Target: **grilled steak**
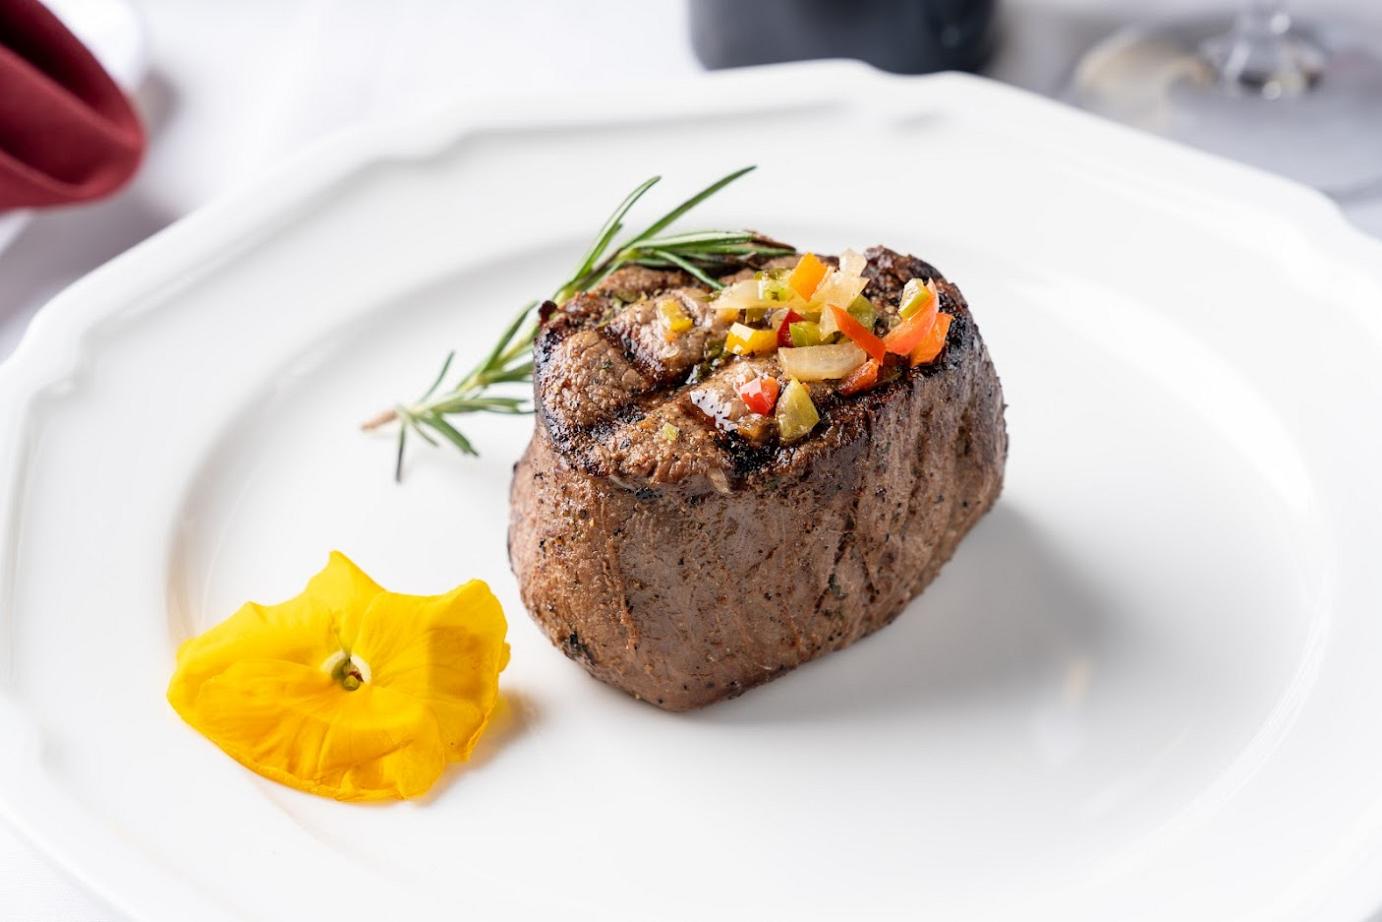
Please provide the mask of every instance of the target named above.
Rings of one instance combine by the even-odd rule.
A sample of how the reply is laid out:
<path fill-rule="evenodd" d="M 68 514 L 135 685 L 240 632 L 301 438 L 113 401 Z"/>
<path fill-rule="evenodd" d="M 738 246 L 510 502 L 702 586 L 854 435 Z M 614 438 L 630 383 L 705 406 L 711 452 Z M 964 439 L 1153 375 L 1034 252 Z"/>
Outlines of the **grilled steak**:
<path fill-rule="evenodd" d="M 789 383 L 776 354 L 730 356 L 721 347 L 733 319 L 712 305 L 712 294 L 684 272 L 627 267 L 562 306 L 548 305 L 535 348 L 536 432 L 514 472 L 509 550 L 524 602 L 553 642 L 597 678 L 668 710 L 689 710 L 740 693 L 825 653 L 840 649 L 889 623 L 928 584 L 1000 493 L 1007 446 L 1000 383 L 960 290 L 921 260 L 878 247 L 868 250 L 860 284 L 878 312 L 873 328 L 880 335 L 898 325 L 898 301 L 909 279 L 932 279 L 941 311 L 953 317 L 943 349 L 931 363 L 909 366 L 904 356 L 889 356 L 872 388 L 846 396 L 835 379 L 806 384 L 820 420 L 804 437 L 788 442 L 774 416 L 750 410 L 739 388 L 757 376 Z M 670 331 L 664 317 L 690 317 L 690 329 Z"/>

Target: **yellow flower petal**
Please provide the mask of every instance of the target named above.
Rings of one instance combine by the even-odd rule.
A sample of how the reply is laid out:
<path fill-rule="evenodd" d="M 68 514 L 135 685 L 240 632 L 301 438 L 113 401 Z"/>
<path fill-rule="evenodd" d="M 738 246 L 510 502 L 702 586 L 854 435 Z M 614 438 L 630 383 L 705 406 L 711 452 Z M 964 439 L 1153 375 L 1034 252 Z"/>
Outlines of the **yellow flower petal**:
<path fill-rule="evenodd" d="M 311 578 L 303 594 L 314 599 L 342 617 L 348 612 L 365 610 L 373 598 L 385 591 L 340 551 L 332 551 L 325 568 Z"/>
<path fill-rule="evenodd" d="M 182 717 L 239 762 L 268 778 L 311 792 L 344 800 L 375 800 L 419 796 L 433 784 L 448 762 L 465 759 L 485 727 L 497 699 L 497 676 L 507 663 L 506 625 L 500 605 L 483 582 L 473 581 L 439 597 L 408 596 L 384 591 L 344 556 L 334 552 L 325 569 L 315 576 L 301 595 L 277 606 L 246 605 L 222 623 L 182 645 L 167 698 Z"/>
<path fill-rule="evenodd" d="M 340 647 L 337 628 L 330 609 L 305 593 L 283 603 L 271 607 L 249 602 L 229 618 L 202 634 L 185 642 L 178 651 L 178 670 L 174 678 L 174 689 L 184 685 L 195 686 L 235 662 L 250 659 L 273 659 L 316 666 Z"/>
<path fill-rule="evenodd" d="M 203 684 L 183 716 L 240 763 L 269 778 L 304 790 L 344 800 L 371 800 L 412 797 L 424 793 L 440 774 L 446 762 L 436 718 L 422 702 L 368 685 L 349 693 L 322 670 L 285 662 L 239 662 Z"/>
<path fill-rule="evenodd" d="M 491 714 L 498 695 L 497 677 L 508 662 L 505 618 L 498 602 L 484 582 L 472 581 L 442 596 L 422 597 L 382 592 L 364 612 L 344 618 L 342 634 L 350 639 L 351 650 L 368 664 L 374 687 L 387 688 L 428 703 L 437 714 L 450 761 L 466 759 Z"/>

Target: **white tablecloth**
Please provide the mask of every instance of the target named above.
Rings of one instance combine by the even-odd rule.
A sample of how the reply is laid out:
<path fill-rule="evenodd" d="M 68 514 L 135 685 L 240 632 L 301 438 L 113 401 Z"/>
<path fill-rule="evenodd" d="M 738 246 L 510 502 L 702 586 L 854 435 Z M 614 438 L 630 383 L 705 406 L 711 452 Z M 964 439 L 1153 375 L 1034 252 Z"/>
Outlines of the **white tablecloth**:
<path fill-rule="evenodd" d="M 67 284 L 213 197 L 230 189 L 305 143 L 362 119 L 419 109 L 447 97 L 497 90 L 539 92 L 694 74 L 700 70 L 689 48 L 683 0 L 484 2 L 463 0 L 135 0 L 145 22 L 152 68 L 139 97 L 151 128 L 151 150 L 141 174 L 128 190 L 105 204 L 39 215 L 0 257 L 0 361 L 12 351 L 36 310 Z M 1004 43 L 990 73 L 1002 79 L 1048 94 L 1058 90 L 1080 50 L 1138 15 L 1204 9 L 1197 0 L 1011 0 L 1005 13 Z M 105 922 L 118 918 L 0 824 L 0 922 Z M 1350 210 L 1359 224 L 1382 237 L 1382 201 Z M 1373 0 L 1354 0 L 1350 12 L 1366 12 Z"/>

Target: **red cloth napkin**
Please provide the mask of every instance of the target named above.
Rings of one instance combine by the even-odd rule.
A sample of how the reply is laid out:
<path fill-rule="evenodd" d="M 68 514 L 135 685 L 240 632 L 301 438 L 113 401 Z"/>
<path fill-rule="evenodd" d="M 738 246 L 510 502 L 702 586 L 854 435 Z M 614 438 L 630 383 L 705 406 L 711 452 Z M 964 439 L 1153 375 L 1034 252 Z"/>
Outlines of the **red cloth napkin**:
<path fill-rule="evenodd" d="M 0 209 L 64 204 L 99 198 L 119 188 L 135 171 L 145 146 L 143 129 L 127 98 L 91 54 L 38 0 L 0 0 Z"/>

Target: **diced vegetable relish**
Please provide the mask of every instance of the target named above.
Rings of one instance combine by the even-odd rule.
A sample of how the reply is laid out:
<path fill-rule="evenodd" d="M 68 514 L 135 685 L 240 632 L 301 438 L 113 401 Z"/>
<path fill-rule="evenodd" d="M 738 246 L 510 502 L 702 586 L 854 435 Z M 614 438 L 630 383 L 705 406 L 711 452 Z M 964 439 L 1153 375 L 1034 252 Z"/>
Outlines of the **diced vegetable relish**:
<path fill-rule="evenodd" d="M 809 252 L 793 267 L 759 271 L 754 278 L 726 286 L 709 304 L 721 321 L 730 324 L 723 349 L 734 356 L 774 356 L 788 382 L 782 389 L 770 374 L 753 378 L 740 387 L 739 396 L 752 413 L 774 416 L 782 442 L 792 442 L 805 436 L 821 421 L 804 382 L 825 382 L 843 396 L 856 395 L 897 377 L 899 368 L 934 362 L 944 348 L 952 318 L 939 312 L 940 294 L 933 279 L 909 279 L 895 305 L 879 305 L 864 296 L 866 259 L 857 252 L 846 250 L 834 268 Z M 660 307 L 670 336 L 682 321 Z"/>

